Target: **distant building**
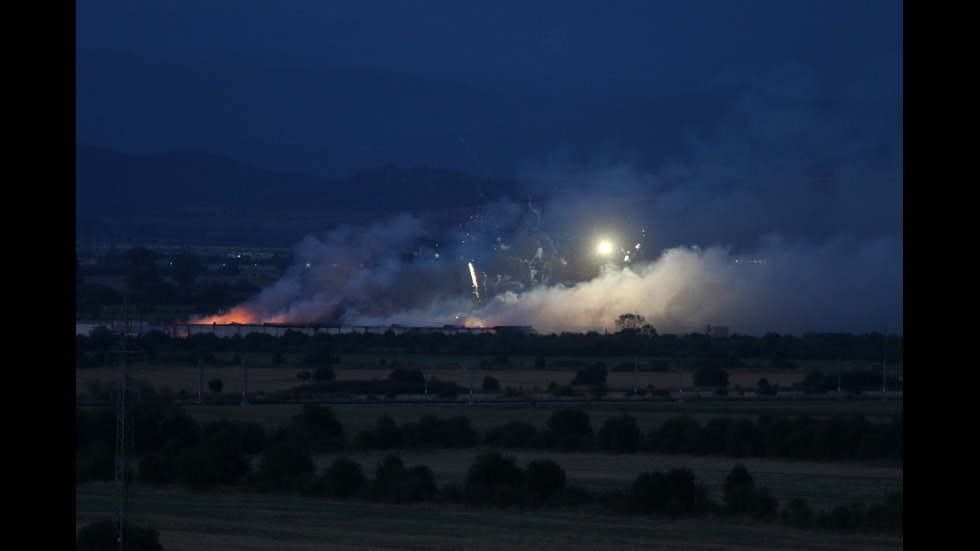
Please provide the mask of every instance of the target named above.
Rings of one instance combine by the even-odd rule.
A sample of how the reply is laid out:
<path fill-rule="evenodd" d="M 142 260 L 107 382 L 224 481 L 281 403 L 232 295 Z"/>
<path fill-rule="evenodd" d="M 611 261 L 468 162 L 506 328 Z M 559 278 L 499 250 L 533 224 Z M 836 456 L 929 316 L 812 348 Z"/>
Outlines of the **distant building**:
<path fill-rule="evenodd" d="M 714 326 L 708 325 L 706 335 L 716 337 L 725 338 L 729 337 L 729 328 L 726 326 Z"/>

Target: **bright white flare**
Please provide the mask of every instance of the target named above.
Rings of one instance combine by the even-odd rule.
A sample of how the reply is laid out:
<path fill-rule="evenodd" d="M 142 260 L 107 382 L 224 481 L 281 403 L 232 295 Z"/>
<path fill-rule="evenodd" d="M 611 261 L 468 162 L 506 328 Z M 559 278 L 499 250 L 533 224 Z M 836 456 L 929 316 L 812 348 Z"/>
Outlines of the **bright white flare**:
<path fill-rule="evenodd" d="M 479 289 L 478 282 L 474 267 L 471 261 L 470 263 L 469 261 L 468 266 L 472 282 L 473 292 L 477 299 L 480 299 Z"/>

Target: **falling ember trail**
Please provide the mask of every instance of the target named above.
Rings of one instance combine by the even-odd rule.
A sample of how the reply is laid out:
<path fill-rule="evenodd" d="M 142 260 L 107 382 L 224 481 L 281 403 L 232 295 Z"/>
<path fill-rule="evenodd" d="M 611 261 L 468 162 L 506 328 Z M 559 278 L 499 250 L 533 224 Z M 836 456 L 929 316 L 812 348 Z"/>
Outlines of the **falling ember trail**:
<path fill-rule="evenodd" d="M 470 263 L 469 261 L 468 266 L 471 277 L 473 288 L 473 292 L 477 299 L 481 299 L 480 298 L 478 283 L 474 267 L 471 261 Z"/>

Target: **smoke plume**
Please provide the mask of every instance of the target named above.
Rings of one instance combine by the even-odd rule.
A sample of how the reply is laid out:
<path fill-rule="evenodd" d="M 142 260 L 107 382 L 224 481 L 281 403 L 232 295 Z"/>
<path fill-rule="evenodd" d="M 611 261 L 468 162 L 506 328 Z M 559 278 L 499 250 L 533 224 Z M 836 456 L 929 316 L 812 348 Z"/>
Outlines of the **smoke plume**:
<path fill-rule="evenodd" d="M 903 198 L 901 124 L 867 118 L 864 125 L 826 110 L 800 107 L 800 102 L 760 105 L 750 94 L 717 128 L 685 137 L 689 154 L 650 170 L 608 159 L 579 161 L 560 155 L 528 164 L 518 177 L 524 195 L 483 207 L 449 229 L 421 217 L 404 213 L 366 227 L 343 227 L 322 235 L 309 235 L 294 248 L 295 263 L 280 280 L 218 321 L 305 323 L 335 323 L 352 326 L 522 325 L 543 332 L 611 330 L 621 314 L 637 313 L 661 333 L 703 330 L 706 325 L 727 326 L 733 334 L 777 333 L 903 331 Z M 613 245 L 609 252 L 599 252 L 603 240 Z"/>

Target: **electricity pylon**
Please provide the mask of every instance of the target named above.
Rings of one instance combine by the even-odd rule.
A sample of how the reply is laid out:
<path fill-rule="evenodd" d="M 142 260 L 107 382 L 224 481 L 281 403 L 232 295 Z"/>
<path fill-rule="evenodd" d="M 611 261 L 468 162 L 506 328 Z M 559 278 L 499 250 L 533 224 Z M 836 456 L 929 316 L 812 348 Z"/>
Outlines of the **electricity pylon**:
<path fill-rule="evenodd" d="M 136 395 L 136 387 L 131 377 L 130 358 L 131 354 L 141 354 L 145 352 L 137 346 L 129 343 L 128 339 L 133 330 L 133 326 L 128 314 L 128 306 L 124 306 L 122 326 L 122 335 L 119 349 L 109 351 L 119 356 L 116 410 L 115 469 L 114 481 L 115 495 L 113 522 L 114 534 L 120 550 L 124 549 L 124 541 L 132 492 L 134 447 L 134 410 Z"/>

